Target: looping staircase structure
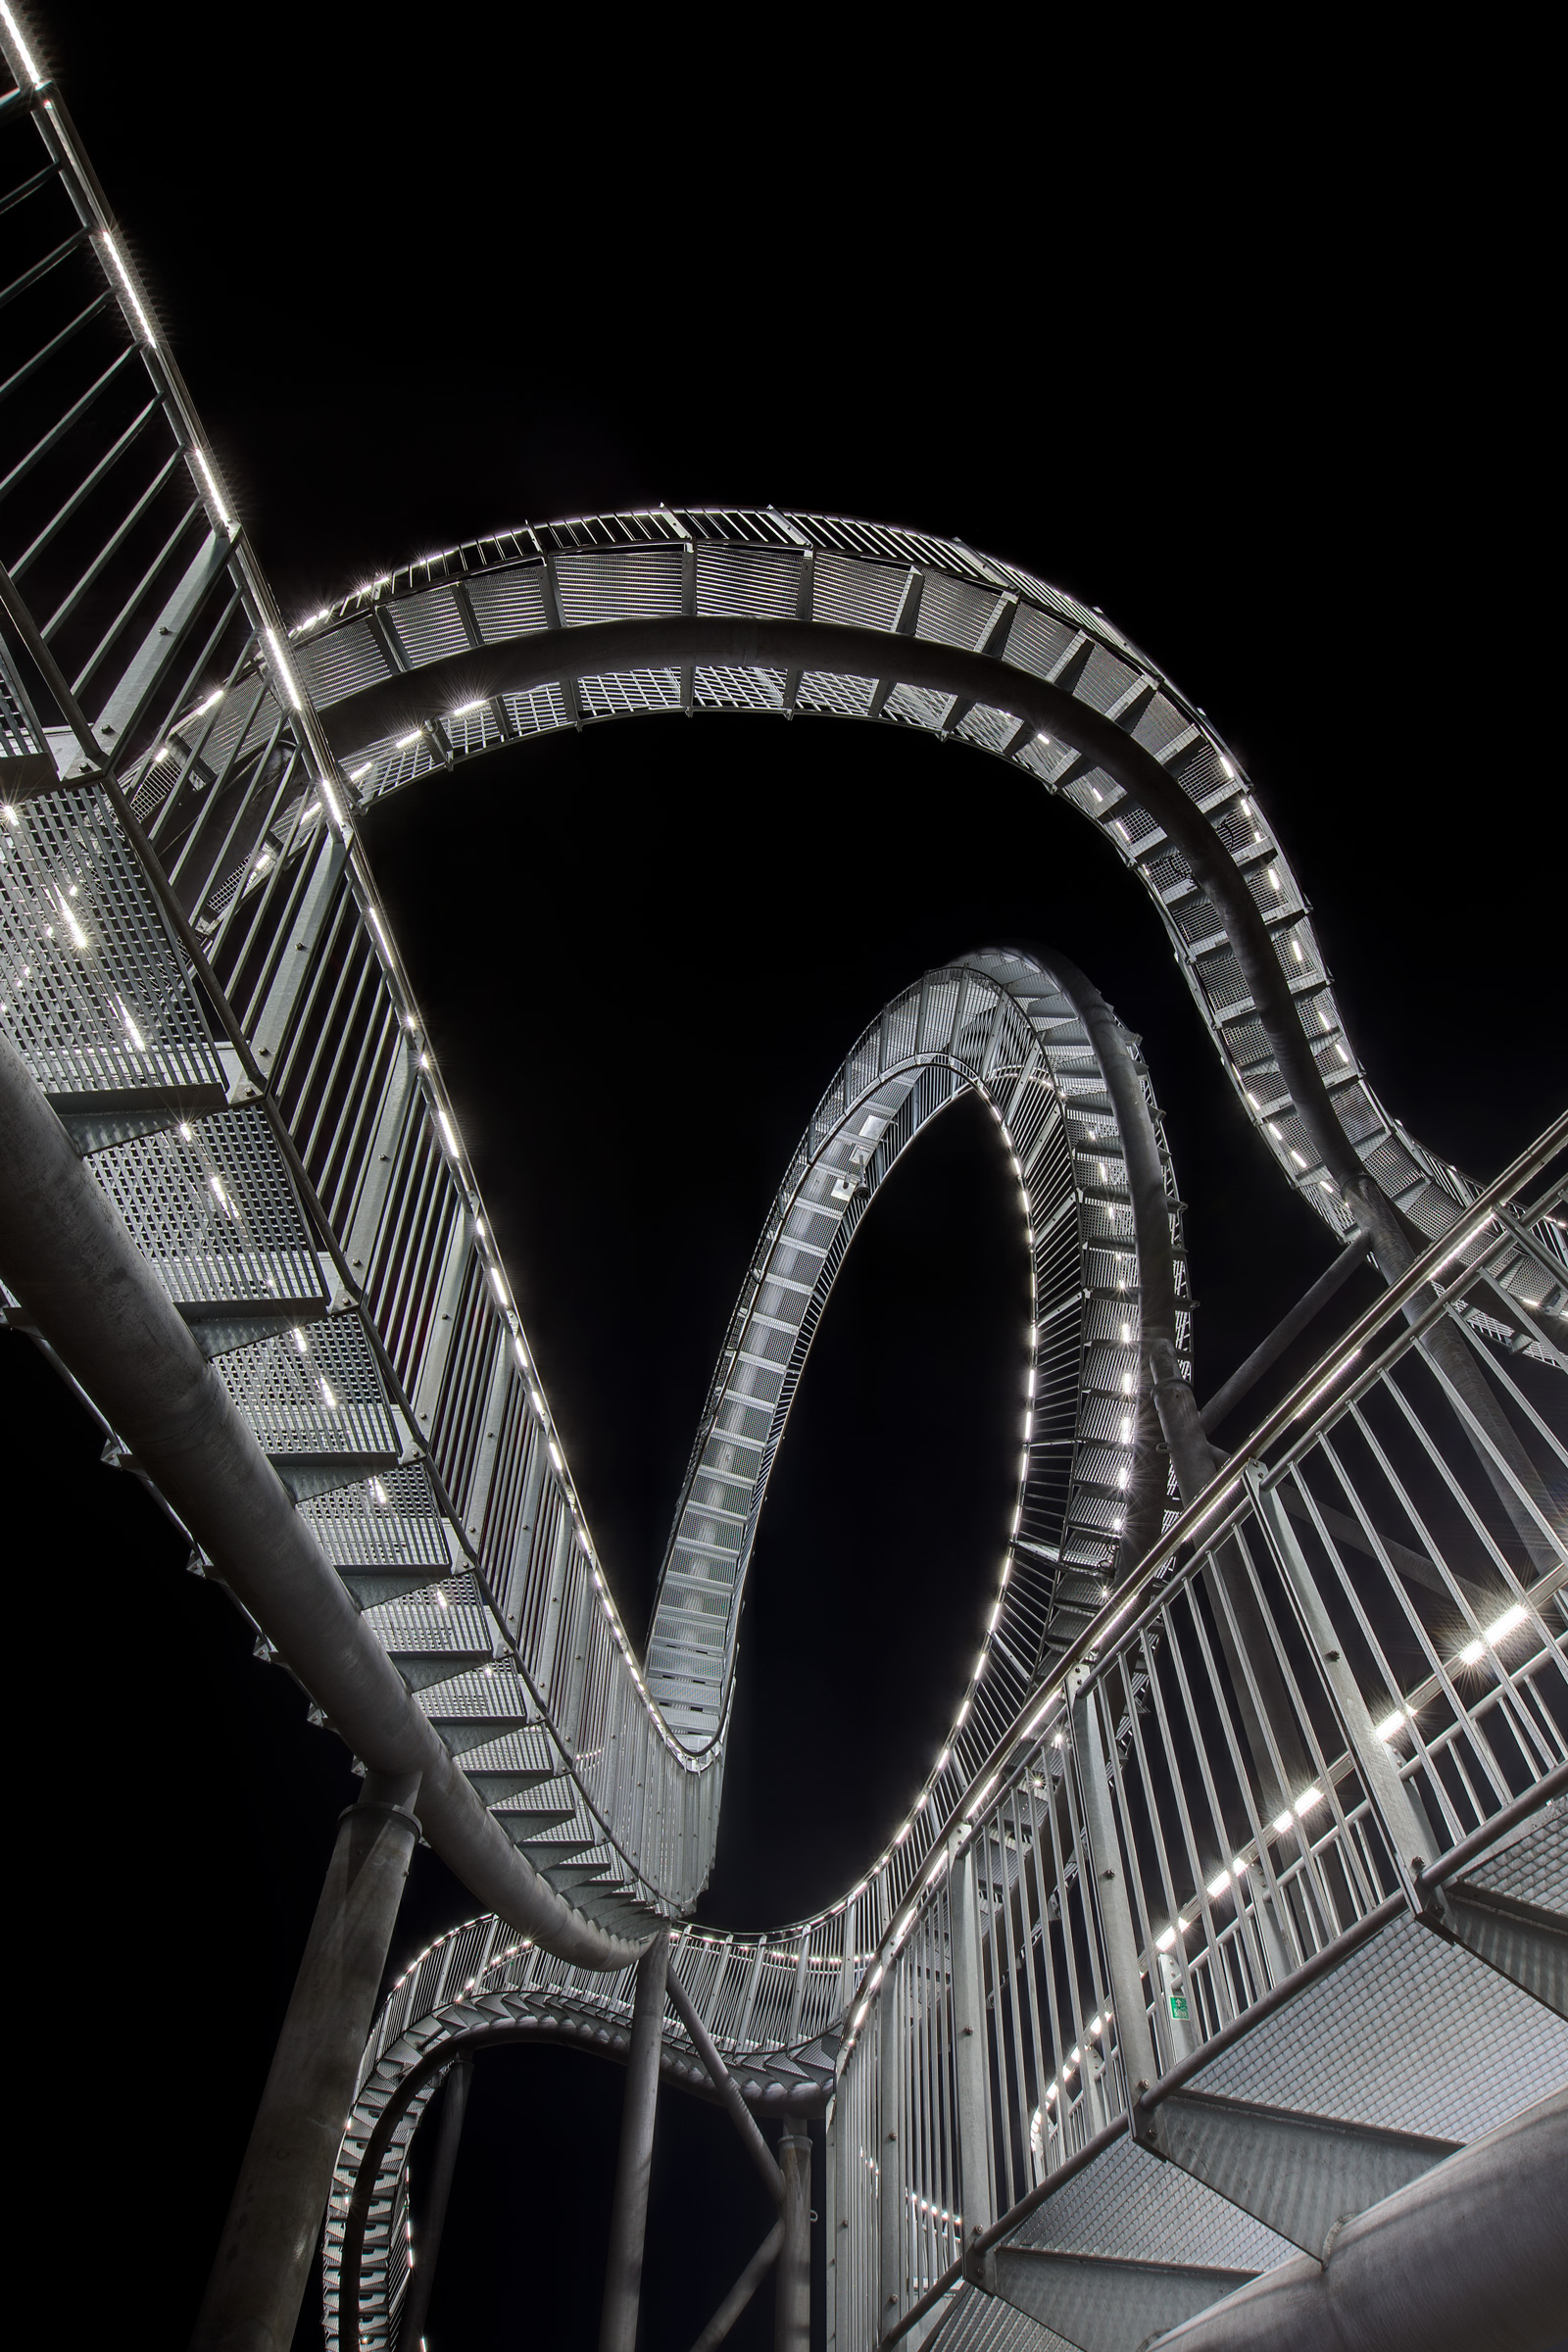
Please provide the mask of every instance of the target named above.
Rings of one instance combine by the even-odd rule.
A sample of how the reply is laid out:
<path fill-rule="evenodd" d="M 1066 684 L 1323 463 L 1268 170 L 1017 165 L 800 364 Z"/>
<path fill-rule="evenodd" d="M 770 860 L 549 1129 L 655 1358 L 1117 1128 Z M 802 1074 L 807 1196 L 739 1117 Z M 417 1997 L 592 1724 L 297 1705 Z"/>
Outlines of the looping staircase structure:
<path fill-rule="evenodd" d="M 757 2112 L 829 2118 L 829 2341 L 855 2352 L 943 2327 L 943 2346 L 1134 2348 L 1404 2195 L 1568 2077 L 1563 1986 L 1567 1346 L 1563 1121 L 1487 1192 L 1423 1149 L 1376 1100 L 1345 1028 L 1304 899 L 1250 781 L 1206 717 L 1098 612 L 959 543 L 835 516 L 662 509 L 522 528 L 423 558 L 291 626 L 279 612 L 60 95 L 6 16 L 1 181 L 26 257 L 7 294 L 19 362 L 0 390 L 0 1030 L 96 1189 L 81 1214 L 118 1236 L 212 1370 L 213 1409 L 267 1491 L 293 1585 L 198 1538 L 194 1565 L 228 1584 L 259 1637 L 375 1771 L 420 1770 L 422 1828 L 488 1909 L 427 1951 L 388 1997 L 367 2052 L 325 2235 L 327 2330 L 336 2342 L 392 2345 L 407 2285 L 407 2147 L 459 2050 L 555 2034 L 624 2054 L 638 1952 L 668 1926 L 675 1980 Z M 616 1611 L 366 853 L 379 801 L 415 783 L 435 802 L 483 752 L 620 717 L 732 710 L 909 727 L 1003 760 L 1098 829 L 1151 899 L 1240 1101 L 1284 1174 L 1340 1241 L 1363 1239 L 1386 1295 L 1223 1465 L 1197 1432 L 1182 1207 L 1139 1045 L 1064 959 L 991 948 L 914 978 L 854 1044 L 807 1127 L 748 1264 L 683 1481 L 645 1649 Z M 929 1121 L 968 1093 L 985 1100 L 1016 1181 L 1031 1268 L 1015 1506 L 988 1630 L 954 1729 L 909 1818 L 858 1885 L 818 1917 L 748 1938 L 691 1925 L 714 1854 L 745 1578 L 769 1474 L 831 1285 L 881 1183 Z M 151 1439 L 132 1442 L 8 1260 L 6 1319 L 34 1333 L 105 1422 L 108 1449 L 197 1530 Z M 714 2090 L 686 2026 L 665 2021 L 664 2079 Z"/>

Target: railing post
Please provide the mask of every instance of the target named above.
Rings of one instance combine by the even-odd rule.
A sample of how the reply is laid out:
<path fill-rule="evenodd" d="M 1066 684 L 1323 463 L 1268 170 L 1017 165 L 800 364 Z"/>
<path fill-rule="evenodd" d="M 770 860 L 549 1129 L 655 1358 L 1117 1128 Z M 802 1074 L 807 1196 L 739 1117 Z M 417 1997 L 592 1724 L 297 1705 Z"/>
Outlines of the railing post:
<path fill-rule="evenodd" d="M 775 2352 L 810 2352 L 810 2200 L 811 2143 L 808 2125 L 804 2122 L 792 2128 L 787 2125 L 779 2143 L 779 2160 L 786 2187 L 781 2213 L 783 2238 L 775 2268 Z"/>
<path fill-rule="evenodd" d="M 1149 2021 L 1132 1908 L 1109 1791 L 1107 1765 L 1101 1733 L 1098 1696 L 1089 1670 L 1079 1667 L 1068 1678 L 1073 1747 L 1095 1901 L 1111 1987 L 1117 2047 L 1121 2062 L 1130 2130 L 1138 2133 L 1140 2086 L 1153 2083 L 1159 2071 Z"/>
<path fill-rule="evenodd" d="M 836 2096 L 829 2102 L 825 2122 L 825 2208 L 828 2235 L 825 2251 L 824 2339 L 828 2352 L 835 2352 L 838 2328 L 839 2291 L 839 2269 L 842 2246 L 840 2222 L 841 2163 L 837 2140 L 838 2103 Z"/>
<path fill-rule="evenodd" d="M 340 1817 L 334 1849 L 194 2331 L 192 2352 L 289 2352 L 327 2197 L 416 1839 L 416 1775 L 396 1781 L 368 1773 L 359 1802 Z"/>
<path fill-rule="evenodd" d="M 973 1840 L 953 1866 L 949 1883 L 949 1909 L 963 2249 L 995 2219 L 994 2166 L 989 2110 L 989 2052 L 979 1945 L 978 1886 L 975 1845 Z"/>
<path fill-rule="evenodd" d="M 635 2352 L 653 2139 L 655 2127 L 669 1947 L 668 1934 L 660 1932 L 646 1949 L 638 1965 L 600 2336 L 600 2352 Z"/>
<path fill-rule="evenodd" d="M 1243 1472 L 1263 1534 L 1309 1642 L 1348 1745 L 1355 1760 L 1369 1802 L 1382 1827 L 1401 1886 L 1414 1911 L 1425 1907 L 1418 1875 L 1440 1848 L 1415 1795 L 1406 1788 L 1390 1747 L 1379 1738 L 1353 1671 L 1346 1659 L 1326 1604 L 1278 1494 L 1255 1463 Z"/>
<path fill-rule="evenodd" d="M 897 1963 L 890 1965 L 878 2000 L 878 2079 L 877 2115 L 879 2242 L 877 2334 L 882 2336 L 901 2314 L 903 2301 L 902 2208 L 904 2191 L 900 2123 L 901 2099 L 900 2033 Z"/>

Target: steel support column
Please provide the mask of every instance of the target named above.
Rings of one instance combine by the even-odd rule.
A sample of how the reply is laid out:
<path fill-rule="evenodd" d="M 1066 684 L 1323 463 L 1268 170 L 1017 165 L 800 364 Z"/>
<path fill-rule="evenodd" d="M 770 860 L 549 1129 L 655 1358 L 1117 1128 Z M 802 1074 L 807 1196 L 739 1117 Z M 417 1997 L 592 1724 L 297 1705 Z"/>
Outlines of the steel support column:
<path fill-rule="evenodd" d="M 652 2151 L 656 2116 L 669 1945 L 667 1932 L 654 1937 L 638 1964 L 631 2035 L 600 2335 L 600 2352 L 635 2352 Z"/>
<path fill-rule="evenodd" d="M 775 2274 L 775 2352 L 810 2352 L 810 2219 L 811 2142 L 808 2126 L 787 2127 L 779 2142 L 779 2160 L 785 2182 L 785 2195 L 781 2213 L 782 2238 Z"/>
<path fill-rule="evenodd" d="M 460 2057 L 449 2074 L 444 2096 L 427 2213 L 421 2239 L 415 2247 L 411 2261 L 411 2278 L 400 2322 L 400 2341 L 414 2352 L 419 2352 L 429 2307 L 472 2073 L 472 2059 Z"/>
<path fill-rule="evenodd" d="M 343 1813 L 326 1877 L 192 2339 L 193 2352 L 288 2352 L 322 2218 L 416 1838 L 416 1777 L 395 1781 L 369 1773 L 359 1802 Z"/>

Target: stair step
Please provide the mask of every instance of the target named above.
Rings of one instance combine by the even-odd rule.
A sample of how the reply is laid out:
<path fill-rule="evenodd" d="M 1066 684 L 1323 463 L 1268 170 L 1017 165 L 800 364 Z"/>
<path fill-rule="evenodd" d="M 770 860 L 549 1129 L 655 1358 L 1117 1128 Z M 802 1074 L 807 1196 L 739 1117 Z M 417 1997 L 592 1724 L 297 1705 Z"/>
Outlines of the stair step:
<path fill-rule="evenodd" d="M 453 1679 L 488 1661 L 489 1650 L 454 1649 L 449 1651 L 388 1651 L 389 1656 L 411 1690 L 417 1691 Z"/>
<path fill-rule="evenodd" d="M 510 1797 L 560 1782 L 564 1774 L 546 1769 L 534 1769 L 511 1771 L 480 1769 L 466 1772 L 466 1776 L 488 1808 L 500 1805 Z"/>
<path fill-rule="evenodd" d="M 535 1809 L 499 1811 L 493 1816 L 516 1842 L 542 1838 L 553 1830 L 572 1824 L 576 1816 L 569 1808 L 539 1808 Z"/>
<path fill-rule="evenodd" d="M 444 1717 L 432 1712 L 427 1719 L 454 1758 L 526 1728 L 530 1719 L 525 1715 L 513 1713 L 484 1716 Z"/>

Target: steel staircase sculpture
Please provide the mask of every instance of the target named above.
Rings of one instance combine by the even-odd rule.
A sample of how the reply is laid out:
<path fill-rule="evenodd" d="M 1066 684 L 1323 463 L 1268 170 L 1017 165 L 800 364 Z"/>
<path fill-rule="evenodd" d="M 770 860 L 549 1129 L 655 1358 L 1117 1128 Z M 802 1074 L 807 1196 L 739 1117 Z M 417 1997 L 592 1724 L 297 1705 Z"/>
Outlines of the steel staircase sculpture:
<path fill-rule="evenodd" d="M 1568 2078 L 1563 1984 L 1568 1279 L 1562 1121 L 1487 1192 L 1423 1149 L 1376 1100 L 1346 1031 L 1303 898 L 1246 775 L 1206 717 L 1097 612 L 961 544 L 834 516 L 661 509 L 520 529 L 422 559 L 290 627 L 277 609 L 60 96 L 5 11 L 0 170 L 24 257 L 7 293 L 18 360 L 0 390 L 0 1024 L 292 1497 L 297 1516 L 508 1843 L 510 1908 L 443 1937 L 390 1996 L 368 2052 L 325 2239 L 329 2330 L 340 2343 L 392 2344 L 406 2284 L 407 2146 L 459 2049 L 549 2034 L 624 2045 L 635 1950 L 674 1922 L 674 1975 L 758 2111 L 830 2116 L 830 2342 L 853 2352 L 943 2326 L 942 2345 L 1129 2351 L 1400 2194 Z M 1387 1294 L 1223 1466 L 1197 1433 L 1180 1200 L 1138 1044 L 1061 959 L 989 948 L 915 980 L 856 1042 L 812 1116 L 750 1259 L 682 1486 L 645 1653 L 616 1612 L 365 849 L 375 804 L 408 784 L 440 793 L 482 752 L 618 716 L 733 709 L 910 726 L 1003 759 L 1096 826 L 1149 895 L 1239 1098 L 1286 1177 L 1341 1241 L 1363 1233 Z M 689 1925 L 713 1861 L 744 1582 L 770 1468 L 832 1281 L 883 1180 L 928 1121 L 968 1092 L 986 1100 L 1018 1186 L 1035 1286 L 1015 1512 L 982 1653 L 916 1808 L 859 1884 L 821 1916 L 750 1939 Z M 669 2025 L 665 2078 L 711 2088 L 688 2033 Z"/>

